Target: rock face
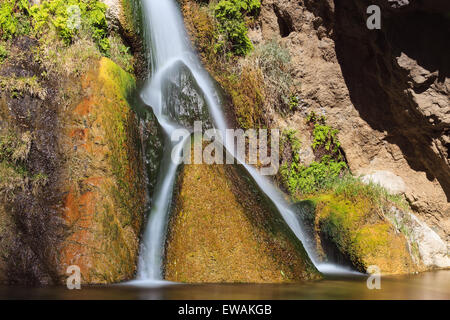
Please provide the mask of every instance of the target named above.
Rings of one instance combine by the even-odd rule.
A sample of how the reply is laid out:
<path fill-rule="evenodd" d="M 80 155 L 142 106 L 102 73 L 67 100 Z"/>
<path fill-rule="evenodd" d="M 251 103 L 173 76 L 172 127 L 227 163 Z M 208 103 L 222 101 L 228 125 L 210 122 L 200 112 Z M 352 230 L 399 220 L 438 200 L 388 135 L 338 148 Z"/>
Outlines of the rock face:
<path fill-rule="evenodd" d="M 151 171 L 157 170 L 158 154 L 152 149 L 157 143 L 158 129 L 152 119 L 139 121 L 131 107 L 131 103 L 135 89 L 135 77 L 118 66 L 132 65 L 133 56 L 117 49 L 128 51 L 123 38 L 111 33 L 111 45 L 109 55 L 116 63 L 107 58 L 90 33 L 80 34 L 69 44 L 63 42 L 51 24 L 47 24 L 48 32 L 15 35 L 3 42 L 0 73 L 0 283 L 34 286 L 65 283 L 67 267 L 74 265 L 80 266 L 83 284 L 116 282 L 132 278 L 136 267 L 139 237 L 147 198 L 143 158 L 143 152 L 154 160 L 148 167 Z M 121 7 L 121 17 L 132 23 L 131 12 Z M 142 147 L 141 136 L 154 134 L 152 141 Z M 23 15 L 24 22 L 32 23 L 30 15 Z M 154 177 L 149 177 L 148 184 L 150 193 Z M 122 4 L 132 5 L 135 1 L 123 1 Z"/>
<path fill-rule="evenodd" d="M 272 205 L 258 192 L 257 188 L 240 169 L 231 165 L 185 165 L 180 174 L 176 199 L 171 218 L 166 246 L 165 267 L 165 278 L 172 281 L 187 282 L 252 282 L 257 283 L 290 282 L 308 279 L 319 279 L 320 275 L 308 257 L 302 245 L 292 233 L 279 214 L 274 210 Z"/>
<path fill-rule="evenodd" d="M 108 22 L 108 28 L 117 32 L 130 44 L 134 54 L 137 58 L 137 62 L 135 66 L 135 74 L 140 78 L 144 78 L 148 68 L 144 50 L 142 22 L 141 3 L 137 0 L 100 0 L 107 5 L 106 15 Z"/>
<path fill-rule="evenodd" d="M 450 26 L 448 1 L 357 1 L 261 0 L 261 11 L 256 21 L 249 24 L 249 36 L 253 43 L 262 47 L 273 39 L 280 39 L 282 45 L 288 48 L 292 59 L 289 72 L 297 84 L 293 84 L 298 104 L 293 111 L 279 113 L 271 100 L 263 101 L 263 111 L 271 128 L 295 129 L 302 144 L 299 152 L 302 164 L 308 164 L 314 156 L 308 147 L 314 137 L 308 131 L 305 119 L 312 113 L 325 116 L 327 125 L 339 130 L 338 136 L 346 160 L 353 175 L 363 177 L 364 181 L 379 184 L 390 192 L 405 198 L 419 221 L 430 228 L 411 228 L 417 238 L 428 244 L 423 235 L 430 239 L 437 237 L 441 240 L 422 252 L 441 252 L 444 258 L 438 263 L 442 267 L 448 267 L 448 242 L 450 238 L 450 170 L 448 153 L 449 139 L 449 65 L 447 57 L 450 52 L 447 40 Z M 392 225 L 383 214 L 377 215 L 375 211 L 387 208 L 372 210 L 362 210 L 361 220 L 355 218 L 353 228 L 364 227 L 375 232 L 380 222 L 384 227 L 378 229 L 384 243 L 383 252 L 377 259 L 376 254 L 367 261 L 374 259 L 387 266 L 386 273 L 400 273 L 433 268 L 437 264 L 412 261 L 408 251 L 415 257 L 414 248 L 420 251 L 411 240 L 396 234 L 405 230 Z M 217 74 L 221 71 L 204 45 L 209 42 L 206 9 L 202 11 L 203 18 L 198 18 L 191 10 L 198 7 L 193 1 L 185 0 L 183 8 L 188 29 L 206 64 L 224 88 L 228 87 Z M 381 30 L 369 30 L 366 23 L 368 6 L 374 4 L 381 7 Z M 320 201 L 319 212 L 328 212 L 319 221 L 336 218 L 331 201 Z M 229 61 L 227 65 L 242 71 L 241 66 L 252 62 L 252 55 Z M 386 264 L 393 256 L 387 251 L 391 240 L 395 242 L 399 259 L 390 267 Z M 348 241 L 344 228 L 341 240 Z M 428 260 L 425 253 L 420 259 Z"/>
<path fill-rule="evenodd" d="M 60 169 L 63 162 L 62 152 L 58 143 L 60 127 L 63 121 L 58 115 L 60 106 L 56 96 L 57 88 L 66 84 L 65 78 L 58 83 L 50 77 L 42 79 L 44 67 L 36 62 L 33 52 L 38 44 L 35 40 L 25 36 L 13 39 L 10 43 L 8 59 L 1 64 L 0 77 L 2 83 L 0 87 L 0 281 L 11 284 L 34 285 L 42 285 L 54 283 L 58 280 L 55 263 L 58 245 L 64 236 L 63 232 L 64 228 L 59 213 L 61 196 L 59 183 L 62 173 Z"/>
<path fill-rule="evenodd" d="M 450 22 L 444 13 L 449 11 L 449 3 L 444 1 L 323 1 L 288 1 L 268 0 L 263 2 L 259 25 L 255 32 L 259 32 L 261 40 L 268 40 L 275 36 L 281 37 L 290 50 L 293 60 L 295 78 L 301 83 L 301 97 L 305 102 L 302 112 L 314 111 L 325 115 L 329 124 L 340 130 L 339 138 L 352 172 L 358 175 L 366 175 L 378 171 L 390 171 L 404 181 L 406 189 L 402 190 L 419 218 L 426 223 L 445 241 L 450 240 L 450 171 L 448 151 L 450 111 L 449 94 L 450 86 L 448 58 L 450 51 L 447 40 Z M 366 9 L 371 4 L 380 5 L 382 14 L 382 30 L 369 30 L 366 26 Z"/>
<path fill-rule="evenodd" d="M 138 241 L 144 216 L 145 192 L 144 176 L 138 124 L 136 117 L 127 101 L 127 96 L 131 94 L 135 88 L 134 78 L 107 58 L 102 58 L 96 67 L 85 76 L 82 84 L 85 96 L 74 110 L 72 124 L 69 128 L 67 145 L 69 157 L 67 178 L 70 182 L 66 197 L 63 217 L 69 229 L 69 235 L 62 244 L 59 254 L 59 271 L 62 276 L 69 265 L 76 265 L 80 267 L 83 283 L 107 283 L 123 281 L 132 278 L 135 272 L 138 250 Z"/>

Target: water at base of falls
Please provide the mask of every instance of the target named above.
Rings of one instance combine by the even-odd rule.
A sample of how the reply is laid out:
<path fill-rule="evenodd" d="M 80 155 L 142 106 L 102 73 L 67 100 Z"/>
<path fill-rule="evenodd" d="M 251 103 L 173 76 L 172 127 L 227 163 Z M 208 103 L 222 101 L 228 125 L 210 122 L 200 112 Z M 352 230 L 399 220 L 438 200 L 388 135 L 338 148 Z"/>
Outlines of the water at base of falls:
<path fill-rule="evenodd" d="M 158 121 L 168 137 L 175 129 L 183 126 L 171 115 L 171 107 L 166 90 L 169 76 L 182 68 L 189 70 L 208 107 L 208 111 L 214 126 L 223 133 L 227 127 L 217 92 L 209 75 L 202 66 L 191 46 L 188 36 L 186 32 L 180 10 L 174 0 L 143 0 L 142 4 L 145 24 L 145 36 L 149 49 L 152 74 L 149 81 L 141 93 L 143 101 L 153 109 Z M 148 224 L 144 233 L 138 267 L 138 281 L 163 280 L 162 268 L 166 230 L 177 166 L 171 160 L 172 148 L 178 148 L 181 153 L 182 143 L 173 144 L 168 138 L 165 144 L 162 166 L 153 198 L 154 202 L 150 214 Z M 270 198 L 294 233 L 303 244 L 312 261 L 321 272 L 350 272 L 346 269 L 335 266 L 330 269 L 330 265 L 322 265 L 317 263 L 314 251 L 309 244 L 298 218 L 280 192 L 265 178 L 259 175 L 256 169 L 236 159 L 243 164 L 263 192 Z M 234 150 L 225 145 L 230 154 L 234 154 Z"/>

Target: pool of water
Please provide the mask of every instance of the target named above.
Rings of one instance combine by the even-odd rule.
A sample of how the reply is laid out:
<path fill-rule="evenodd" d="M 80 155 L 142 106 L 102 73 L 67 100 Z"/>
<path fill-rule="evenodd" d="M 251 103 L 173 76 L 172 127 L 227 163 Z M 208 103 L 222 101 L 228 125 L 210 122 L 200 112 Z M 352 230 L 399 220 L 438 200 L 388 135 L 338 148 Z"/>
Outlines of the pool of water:
<path fill-rule="evenodd" d="M 32 288 L 10 287 L 0 287 L 0 299 L 178 299 L 200 299 L 204 300 L 213 299 L 231 300 L 236 299 L 246 299 L 250 300 L 257 299 L 450 299 L 450 270 L 444 270 L 413 275 L 381 277 L 381 289 L 369 290 L 366 285 L 367 277 L 354 275 L 345 277 L 341 275 L 335 276 L 328 276 L 325 280 L 293 284 L 180 284 L 131 282 L 125 284 L 105 286 L 82 286 L 81 290 L 69 290 L 64 287 Z"/>

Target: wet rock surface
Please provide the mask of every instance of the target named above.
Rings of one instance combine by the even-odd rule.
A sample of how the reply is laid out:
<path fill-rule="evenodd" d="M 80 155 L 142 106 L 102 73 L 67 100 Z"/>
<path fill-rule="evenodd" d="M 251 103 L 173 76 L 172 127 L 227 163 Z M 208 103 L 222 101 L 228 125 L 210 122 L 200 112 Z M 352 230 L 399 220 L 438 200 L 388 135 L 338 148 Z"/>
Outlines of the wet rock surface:
<path fill-rule="evenodd" d="M 166 245 L 165 268 L 165 276 L 167 280 L 192 283 L 203 282 L 231 282 L 260 283 L 291 282 L 320 278 L 319 274 L 306 253 L 301 243 L 295 236 L 271 203 L 261 193 L 242 168 L 231 165 L 185 165 L 180 172 L 176 199 L 173 206 Z"/>

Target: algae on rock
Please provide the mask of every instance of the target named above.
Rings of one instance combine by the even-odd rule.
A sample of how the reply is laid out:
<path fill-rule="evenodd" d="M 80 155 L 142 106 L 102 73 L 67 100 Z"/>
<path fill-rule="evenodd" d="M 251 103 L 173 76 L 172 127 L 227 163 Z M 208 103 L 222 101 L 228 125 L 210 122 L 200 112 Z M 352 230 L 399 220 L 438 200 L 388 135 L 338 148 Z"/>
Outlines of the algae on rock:
<path fill-rule="evenodd" d="M 166 243 L 165 268 L 165 279 L 173 281 L 188 282 L 253 282 L 257 283 L 288 282 L 321 278 L 320 274 L 313 265 L 302 245 L 289 228 L 271 203 L 261 192 L 243 169 L 233 165 L 185 165 L 180 171 L 178 186 L 169 225 L 169 231 Z"/>
<path fill-rule="evenodd" d="M 83 279 L 86 283 L 107 283 L 121 281 L 132 278 L 135 272 L 140 231 L 144 219 L 145 185 L 137 117 L 126 100 L 135 88 L 135 79 L 107 58 L 101 58 L 97 67 L 86 75 L 83 81 L 86 96 L 75 109 L 73 123 L 67 136 L 71 137 L 67 144 L 70 153 L 68 178 L 70 182 L 70 188 L 66 199 L 64 220 L 70 229 L 70 237 L 64 241 L 60 256 L 60 268 L 62 273 L 68 265 L 76 265 L 80 267 Z"/>
<path fill-rule="evenodd" d="M 346 197 L 330 192 L 296 203 L 297 208 L 314 241 L 319 259 L 325 262 L 338 263 L 342 265 L 347 265 L 363 273 L 367 272 L 368 267 L 372 265 L 378 266 L 383 274 L 398 274 L 411 273 L 421 270 L 413 258 L 413 254 L 404 235 L 398 231 L 384 215 L 382 206 L 372 203 L 371 199 L 362 197 L 357 201 L 352 201 Z"/>

